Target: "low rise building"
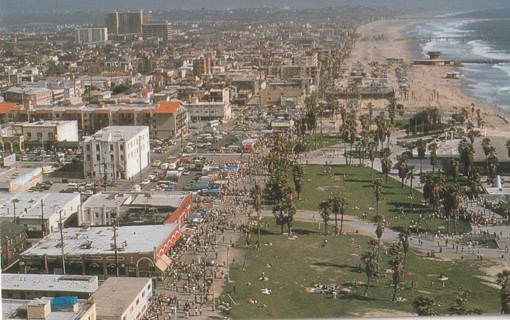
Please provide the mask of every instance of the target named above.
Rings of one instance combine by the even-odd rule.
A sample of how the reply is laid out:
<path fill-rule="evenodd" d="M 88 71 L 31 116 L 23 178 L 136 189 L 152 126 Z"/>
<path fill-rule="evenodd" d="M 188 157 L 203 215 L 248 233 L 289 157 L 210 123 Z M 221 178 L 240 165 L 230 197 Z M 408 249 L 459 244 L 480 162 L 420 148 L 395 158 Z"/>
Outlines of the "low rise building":
<path fill-rule="evenodd" d="M 79 141 L 78 132 L 78 125 L 76 120 L 45 120 L 44 121 L 30 122 L 25 122 L 13 125 L 13 131 L 22 133 L 25 147 L 40 148 L 44 150 L 54 150 L 59 147 L 60 143 L 68 144 L 73 143 L 77 146 Z"/>
<path fill-rule="evenodd" d="M 43 181 L 43 173 L 42 168 L 18 167 L 12 167 L 8 168 L 4 168 L 0 169 L 0 191 L 14 193 L 23 192 L 28 190 L 32 187 Z"/>
<path fill-rule="evenodd" d="M 0 222 L 0 230 L 2 251 L 1 260 L 1 267 L 2 271 L 5 270 L 18 259 L 19 254 L 25 250 L 28 246 L 26 228 L 12 222 L 6 221 Z M 2 295 L 4 287 L 2 283 Z M 2 280 L 3 278 L 5 274 L 2 274 Z"/>
<path fill-rule="evenodd" d="M 2 293 L 2 298 L 23 299 L 32 299 L 46 297 L 75 296 L 81 299 L 88 299 L 96 292 L 99 287 L 98 276 L 74 275 L 62 275 L 40 274 L 24 274 L 2 273 L 1 281 Z"/>
<path fill-rule="evenodd" d="M 192 195 L 188 192 L 177 192 L 165 193 L 100 193 L 93 195 L 84 202 L 78 216 L 78 224 L 81 226 L 98 226 L 111 225 L 118 221 L 122 224 L 168 224 L 177 223 L 179 227 L 184 226 L 189 215 L 193 207 Z"/>
<path fill-rule="evenodd" d="M 69 299 L 65 298 L 54 298 L 44 297 L 31 300 L 19 299 L 2 299 L 2 319 L 43 319 L 52 320 L 56 319 L 63 320 L 96 320 L 96 304 L 87 300 L 78 300 L 73 297 Z"/>
<path fill-rule="evenodd" d="M 181 236 L 177 223 L 160 225 L 138 225 L 114 227 L 66 228 L 63 231 L 63 240 L 59 236 L 53 235 L 47 236 L 21 254 L 22 273 L 62 273 L 62 256 L 65 255 L 65 266 L 66 274 L 113 275 L 117 274 L 117 268 L 120 275 L 135 277 L 164 273 L 172 263 L 167 253 Z M 64 243 L 64 248 L 60 247 L 62 242 Z"/>
<path fill-rule="evenodd" d="M 106 280 L 92 297 L 96 304 L 97 318 L 107 320 L 134 320 L 141 319 L 149 307 L 150 301 L 153 295 L 152 278 L 136 278 L 130 279 L 110 277 Z"/>
<path fill-rule="evenodd" d="M 30 232 L 36 231 L 41 233 L 42 229 L 44 234 L 50 234 L 58 230 L 60 221 L 65 224 L 68 219 L 76 215 L 81 203 L 80 194 L 68 193 L 52 193 L 46 192 L 42 193 L 36 192 L 26 192 L 17 194 L 7 193 L 0 193 L 0 221 L 12 221 L 26 228 Z"/>

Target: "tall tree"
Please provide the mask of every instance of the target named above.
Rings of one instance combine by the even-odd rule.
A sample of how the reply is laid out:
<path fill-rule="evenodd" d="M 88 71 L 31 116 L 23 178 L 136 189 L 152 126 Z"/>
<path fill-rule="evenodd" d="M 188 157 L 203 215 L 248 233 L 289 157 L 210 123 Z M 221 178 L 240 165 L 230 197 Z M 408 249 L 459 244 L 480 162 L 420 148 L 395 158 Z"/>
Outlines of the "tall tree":
<path fill-rule="evenodd" d="M 301 195 L 303 190 L 304 182 L 304 175 L 305 175 L 303 166 L 298 164 L 293 165 L 293 179 L 295 188 L 298 198 L 298 200 L 302 200 Z"/>
<path fill-rule="evenodd" d="M 400 245 L 401 245 L 403 253 L 404 253 L 402 269 L 405 270 L 406 266 L 407 258 L 407 254 L 409 250 L 409 238 L 410 234 L 409 230 L 407 230 L 405 231 L 400 233 L 399 236 Z"/>
<path fill-rule="evenodd" d="M 432 172 L 436 171 L 435 170 L 435 167 L 437 163 L 437 151 L 438 147 L 437 143 L 431 143 L 428 147 L 429 152 L 430 150 L 430 164 L 431 164 L 433 169 Z"/>
<path fill-rule="evenodd" d="M 327 236 L 328 234 L 328 225 L 330 218 L 331 211 L 330 208 L 330 203 L 328 199 L 327 201 L 323 201 L 319 203 L 319 209 L 320 215 L 323 220 L 324 224 L 324 235 Z"/>
<path fill-rule="evenodd" d="M 403 271 L 402 266 L 402 259 L 400 255 L 397 255 L 393 256 L 389 263 L 392 270 L 392 284 L 394 292 L 393 293 L 392 301 L 396 301 L 396 297 L 399 284 L 400 284 Z"/>
<path fill-rule="evenodd" d="M 380 245 L 381 239 L 384 232 L 384 224 L 381 220 L 377 225 L 375 232 L 376 233 L 377 241 L 377 258 L 379 262 Z"/>
<path fill-rule="evenodd" d="M 338 214 L 341 214 L 340 235 L 341 235 L 343 231 L 343 226 L 345 210 L 347 206 L 347 203 L 344 197 L 343 197 L 336 196 L 329 199 L 331 211 L 335 216 L 335 235 L 338 235 L 338 228 L 337 224 L 338 218 L 337 219 Z"/>
<path fill-rule="evenodd" d="M 404 188 L 404 181 L 407 177 L 407 176 L 409 169 L 408 165 L 407 164 L 407 155 L 408 154 L 404 153 L 401 155 L 397 156 L 397 165 L 399 178 L 401 179 L 401 187 Z"/>
<path fill-rule="evenodd" d="M 496 283 L 501 286 L 500 294 L 501 314 L 510 314 L 510 270 L 506 269 L 504 269 L 504 270 L 497 274 L 497 278 Z"/>
<path fill-rule="evenodd" d="M 389 148 L 385 148 L 383 151 L 383 157 L 381 161 L 382 169 L 382 171 L 385 176 L 385 182 L 387 182 L 388 176 L 391 171 L 392 165 L 393 163 L 391 159 L 391 151 Z"/>
<path fill-rule="evenodd" d="M 378 180 L 374 180 L 372 185 L 375 197 L 376 207 L 376 213 L 378 216 L 379 212 L 379 204 L 381 200 L 382 191 L 383 185 L 383 181 L 380 179 L 376 179 Z"/>
<path fill-rule="evenodd" d="M 378 267 L 379 269 L 378 262 L 377 254 L 374 250 L 370 250 L 370 251 L 365 252 L 361 257 L 362 262 L 365 264 L 365 273 L 367 277 L 367 281 L 363 295 L 366 296 L 368 295 L 368 290 L 370 286 L 371 282 L 371 280 L 377 277 Z"/>
<path fill-rule="evenodd" d="M 475 151 L 472 143 L 468 142 L 466 139 L 462 139 L 459 145 L 458 149 L 460 157 L 460 162 L 463 167 L 464 171 L 463 170 L 464 175 L 469 176 L 473 168 Z"/>
<path fill-rule="evenodd" d="M 417 149 L 418 157 L 420 161 L 420 175 L 422 172 L 422 161 L 425 157 L 427 144 L 423 139 L 419 139 L 416 143 Z"/>
<path fill-rule="evenodd" d="M 456 228 L 457 222 L 456 224 L 457 211 L 460 205 L 460 192 L 457 185 L 447 185 L 440 190 L 442 202 L 448 224 L 448 233 L 450 233 L 450 220 L 453 215 L 455 220 L 454 226 L 455 230 L 454 231 L 456 234 Z"/>
<path fill-rule="evenodd" d="M 371 163 L 371 177 L 373 177 L 373 171 L 374 162 L 376 158 L 377 154 L 377 144 L 374 142 L 369 142 L 368 147 L 368 153 L 369 159 Z"/>

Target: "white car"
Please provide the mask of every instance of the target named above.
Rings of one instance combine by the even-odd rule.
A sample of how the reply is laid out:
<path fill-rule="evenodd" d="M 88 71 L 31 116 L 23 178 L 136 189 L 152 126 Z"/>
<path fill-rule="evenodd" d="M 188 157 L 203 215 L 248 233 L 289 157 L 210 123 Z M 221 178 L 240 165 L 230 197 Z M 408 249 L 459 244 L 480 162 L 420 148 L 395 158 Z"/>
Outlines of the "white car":
<path fill-rule="evenodd" d="M 148 185 L 150 183 L 150 179 L 145 179 L 143 180 L 142 180 L 140 184 L 143 186 Z"/>

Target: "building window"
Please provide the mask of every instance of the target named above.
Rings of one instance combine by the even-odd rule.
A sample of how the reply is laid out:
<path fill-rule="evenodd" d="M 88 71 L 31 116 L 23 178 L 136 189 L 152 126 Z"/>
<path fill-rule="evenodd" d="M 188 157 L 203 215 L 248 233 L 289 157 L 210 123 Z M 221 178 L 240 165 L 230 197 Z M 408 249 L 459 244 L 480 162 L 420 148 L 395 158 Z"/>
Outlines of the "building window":
<path fill-rule="evenodd" d="M 114 151 L 114 147 L 113 144 L 110 144 L 110 151 L 114 152 L 112 151 Z"/>
<path fill-rule="evenodd" d="M 91 151 L 91 147 L 90 144 L 87 144 L 86 147 L 86 151 L 90 151 L 89 152 Z"/>
<path fill-rule="evenodd" d="M 42 133 L 43 132 L 37 132 L 37 139 L 42 139 L 42 135 L 43 137 Z"/>
<path fill-rule="evenodd" d="M 88 153 L 86 157 L 87 161 L 90 161 L 91 159 L 90 153 L 89 155 Z"/>
<path fill-rule="evenodd" d="M 100 147 L 99 144 L 96 144 L 95 148 L 96 146 L 95 150 L 96 148 L 96 151 L 100 151 Z"/>
<path fill-rule="evenodd" d="M 98 153 L 96 156 L 96 160 L 99 161 L 100 161 L 100 156 Z"/>
<path fill-rule="evenodd" d="M 27 139 L 30 140 L 31 140 L 32 135 L 31 132 L 28 132 L 27 135 Z"/>
<path fill-rule="evenodd" d="M 53 138 L 53 133 L 52 132 L 48 132 L 48 139 L 52 140 Z"/>

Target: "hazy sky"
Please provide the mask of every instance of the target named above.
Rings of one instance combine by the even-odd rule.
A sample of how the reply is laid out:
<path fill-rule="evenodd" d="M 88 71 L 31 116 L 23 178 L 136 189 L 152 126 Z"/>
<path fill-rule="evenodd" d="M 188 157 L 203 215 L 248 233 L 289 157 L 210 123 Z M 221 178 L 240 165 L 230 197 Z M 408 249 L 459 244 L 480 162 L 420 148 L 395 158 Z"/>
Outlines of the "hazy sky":
<path fill-rule="evenodd" d="M 145 9 L 150 10 L 196 9 L 205 8 L 210 9 L 259 7 L 263 6 L 274 7 L 307 8 L 320 6 L 343 5 L 357 5 L 390 7 L 395 6 L 406 9 L 412 9 L 421 10 L 425 8 L 442 8 L 446 11 L 466 11 L 483 8 L 510 6 L 510 1 L 506 0 L 318 0 L 213 0 L 0 0 L 0 16 L 15 13 L 61 12 L 88 11 L 100 11 Z"/>

